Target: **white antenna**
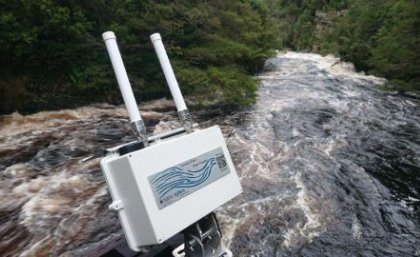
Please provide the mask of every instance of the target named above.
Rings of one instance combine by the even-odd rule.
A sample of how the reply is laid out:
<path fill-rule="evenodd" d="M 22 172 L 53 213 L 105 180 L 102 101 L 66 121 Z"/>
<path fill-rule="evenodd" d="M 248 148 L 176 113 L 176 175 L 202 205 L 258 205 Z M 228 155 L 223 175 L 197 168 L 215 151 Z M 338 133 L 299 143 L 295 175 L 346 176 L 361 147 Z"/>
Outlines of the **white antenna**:
<path fill-rule="evenodd" d="M 114 32 L 109 31 L 102 34 L 102 36 L 109 54 L 111 61 L 118 83 L 124 101 L 129 115 L 130 121 L 134 129 L 138 140 L 144 143 L 145 146 L 147 146 L 148 142 L 146 130 L 144 123 L 140 115 L 136 101 L 128 78 L 126 70 L 123 63 Z"/>
<path fill-rule="evenodd" d="M 188 134 L 192 132 L 192 122 L 191 117 L 187 108 L 176 78 L 165 49 L 163 44 L 162 39 L 159 33 L 153 33 L 150 37 L 162 68 L 177 109 L 180 120 Z"/>
<path fill-rule="evenodd" d="M 147 138 L 144 124 L 141 119 L 113 32 L 105 32 L 103 36 L 131 121 L 134 125 L 140 142 L 125 144 L 107 149 L 107 154 L 100 162 L 112 199 L 109 209 L 117 211 L 130 249 L 140 251 L 142 246 L 160 244 L 180 233 L 184 234 L 185 256 L 232 257 L 232 253 L 223 245 L 221 232 L 215 214 L 211 212 L 241 193 L 241 185 L 221 131 L 218 126 L 192 131 L 192 122 L 159 34 L 153 34 L 151 38 L 175 102 L 179 116 L 184 127 L 162 134 Z M 150 147 L 143 147 L 142 142 L 146 143 L 150 142 Z"/>

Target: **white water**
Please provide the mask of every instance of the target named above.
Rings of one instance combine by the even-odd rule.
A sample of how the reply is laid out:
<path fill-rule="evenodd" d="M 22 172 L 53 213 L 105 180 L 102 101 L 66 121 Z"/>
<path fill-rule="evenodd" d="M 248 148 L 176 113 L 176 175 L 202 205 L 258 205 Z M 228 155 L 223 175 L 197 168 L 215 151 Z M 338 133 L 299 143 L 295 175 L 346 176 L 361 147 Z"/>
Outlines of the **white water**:
<path fill-rule="evenodd" d="M 261 82 L 257 103 L 247 110 L 227 115 L 220 110 L 213 109 L 192 113 L 203 128 L 215 123 L 221 125 L 244 189 L 243 194 L 217 210 L 225 241 L 237 256 L 411 256 L 420 251 L 415 243 L 419 239 L 418 204 L 420 198 L 418 186 L 419 176 L 414 172 L 420 168 L 419 111 L 419 100 L 380 91 L 377 87 L 386 80 L 355 72 L 350 64 L 343 63 L 331 56 L 285 52 L 277 55 L 275 70 L 258 75 Z M 0 256 L 82 256 L 106 241 L 119 236 L 122 232 L 116 215 L 107 209 L 110 199 L 96 159 L 85 163 L 79 161 L 99 150 L 134 139 L 125 118 L 127 114 L 122 107 L 101 105 L 57 112 L 44 112 L 26 116 L 15 115 L 0 117 L 0 195 L 1 201 Z M 160 133 L 179 126 L 173 106 L 167 101 L 159 100 L 141 106 L 150 133 Z"/>

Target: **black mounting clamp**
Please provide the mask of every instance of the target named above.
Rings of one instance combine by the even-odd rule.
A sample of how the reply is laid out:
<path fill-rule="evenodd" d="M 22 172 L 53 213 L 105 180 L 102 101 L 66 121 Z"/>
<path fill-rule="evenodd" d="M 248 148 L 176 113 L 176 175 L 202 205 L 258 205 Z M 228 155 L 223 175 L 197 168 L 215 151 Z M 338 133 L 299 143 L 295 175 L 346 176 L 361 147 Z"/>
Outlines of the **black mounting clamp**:
<path fill-rule="evenodd" d="M 197 257 L 231 257 L 233 256 L 231 251 L 223 247 L 222 240 L 222 236 L 218 222 L 215 214 L 212 212 L 201 219 L 187 228 L 182 232 L 184 235 L 184 245 L 176 249 L 173 253 L 174 256 Z"/>

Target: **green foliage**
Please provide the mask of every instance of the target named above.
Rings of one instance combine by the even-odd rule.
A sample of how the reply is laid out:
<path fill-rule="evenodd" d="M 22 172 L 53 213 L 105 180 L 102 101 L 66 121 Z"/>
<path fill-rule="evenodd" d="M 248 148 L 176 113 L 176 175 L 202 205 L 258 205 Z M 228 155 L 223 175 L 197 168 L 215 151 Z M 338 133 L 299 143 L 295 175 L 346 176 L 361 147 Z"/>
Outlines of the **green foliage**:
<path fill-rule="evenodd" d="M 420 47 L 420 5 L 414 0 L 373 0 L 369 1 L 359 0 L 267 0 L 271 17 L 276 20 L 279 37 L 279 48 L 289 48 L 301 51 L 318 51 L 324 54 L 332 53 L 340 55 L 343 59 L 354 63 L 357 69 L 388 78 L 391 81 L 387 84 L 387 88 L 395 88 L 405 90 L 420 90 Z"/>
<path fill-rule="evenodd" d="M 183 91 L 188 94 L 201 99 L 217 97 L 221 101 L 241 105 L 252 103 L 255 99 L 256 82 L 250 77 L 260 68 L 276 42 L 275 27 L 266 4 L 262 1 L 187 1 L 117 0 L 107 1 L 99 0 L 85 1 L 63 0 L 59 1 L 45 0 L 38 1 L 30 0 L 13 1 L 9 0 L 0 0 L 0 29 L 2 33 L 0 40 L 0 53 L 2 57 L 0 63 L 0 113 L 9 112 L 14 110 L 35 111 L 42 109 L 70 107 L 88 103 L 105 101 L 113 103 L 121 102 L 107 53 L 101 38 L 101 33 L 108 30 L 115 31 L 132 86 L 139 100 L 161 97 L 167 94 L 166 84 L 148 36 L 156 31 L 161 33 Z"/>
<path fill-rule="evenodd" d="M 336 41 L 339 47 L 338 52 L 345 60 L 351 61 L 361 70 L 368 70 L 372 67 L 367 61 L 372 55 L 371 50 L 375 43 L 375 35 L 381 27 L 382 23 L 387 19 L 388 8 L 385 6 L 381 6 L 382 0 L 363 1 L 359 0 L 356 0 L 351 3 L 351 7 L 343 18 L 338 21 L 334 31 L 334 35 L 328 39 Z"/>
<path fill-rule="evenodd" d="M 270 15 L 276 22 L 279 37 L 278 39 L 280 48 L 289 48 L 301 51 L 310 51 L 314 49 L 317 40 L 316 29 L 317 24 L 316 17 L 317 11 L 336 11 L 341 10 L 347 7 L 347 0 L 268 0 L 266 1 L 270 11 Z"/>
<path fill-rule="evenodd" d="M 420 57 L 419 49 L 420 41 L 420 7 L 415 1 L 409 0 L 390 1 L 376 0 L 370 1 L 354 0 L 349 3 L 349 9 L 345 16 L 339 19 L 333 31 L 327 39 L 329 44 L 335 46 L 327 50 L 337 52 L 346 60 L 353 62 L 359 70 L 364 70 L 376 75 L 383 76 L 391 80 L 387 87 L 405 90 L 409 89 L 420 90 L 420 65 L 418 61 Z"/>
<path fill-rule="evenodd" d="M 390 18 L 384 23 L 375 36 L 377 44 L 372 50 L 372 57 L 368 60 L 372 66 L 372 72 L 389 78 L 395 81 L 401 81 L 393 84 L 400 84 L 399 88 L 420 90 L 420 18 L 420 9 L 414 1 L 401 1 L 390 4 L 389 13 Z M 403 86 L 401 82 L 406 82 Z"/>
<path fill-rule="evenodd" d="M 168 95 L 166 84 L 148 36 L 155 32 L 161 32 L 183 92 L 203 102 L 212 102 L 216 99 L 230 104 L 245 105 L 255 101 L 256 82 L 250 76 L 258 72 L 264 60 L 273 53 L 270 49 L 290 48 L 296 50 L 339 54 L 344 60 L 354 62 L 357 68 L 389 79 L 388 88 L 409 89 L 420 89 L 420 34 L 420 8 L 417 2 L 412 0 L 251 0 L 231 1 L 217 0 L 209 1 L 185 0 L 173 1 L 96 0 L 86 1 L 64 0 L 57 1 L 47 0 L 0 0 L 0 101 L 0 114 L 16 110 L 33 111 L 76 106 L 93 102 L 121 103 L 121 99 L 107 53 L 101 38 L 101 33 L 108 30 L 116 31 L 120 48 L 134 90 L 139 101 Z"/>

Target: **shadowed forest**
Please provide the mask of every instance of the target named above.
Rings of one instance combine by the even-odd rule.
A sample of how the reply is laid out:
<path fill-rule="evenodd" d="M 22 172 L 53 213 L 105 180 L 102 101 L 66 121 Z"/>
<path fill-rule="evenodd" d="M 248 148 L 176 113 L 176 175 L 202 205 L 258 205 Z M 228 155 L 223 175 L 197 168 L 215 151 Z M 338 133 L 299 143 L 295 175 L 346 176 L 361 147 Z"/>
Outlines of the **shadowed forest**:
<path fill-rule="evenodd" d="M 420 90 L 420 10 L 418 0 L 375 0 L 371 1 L 351 0 L 304 0 L 178 1 L 143 1 L 99 0 L 85 1 L 63 0 L 59 1 L 45 0 L 40 1 L 28 0 L 0 0 L 0 115 L 16 111 L 27 113 L 50 109 L 70 108 L 97 102 L 121 103 L 121 99 L 101 35 L 105 31 L 111 30 L 116 33 L 127 71 L 136 95 L 140 101 L 158 98 L 168 95 L 166 84 L 149 38 L 150 33 L 159 32 L 162 36 L 183 93 L 192 101 L 201 104 L 218 102 L 235 106 L 244 106 L 254 103 L 256 95 L 257 82 L 253 76 L 260 71 L 266 58 L 275 55 L 275 50 L 290 49 L 305 52 L 315 52 L 340 56 L 343 60 L 353 62 L 358 70 L 389 79 L 383 89 Z"/>

